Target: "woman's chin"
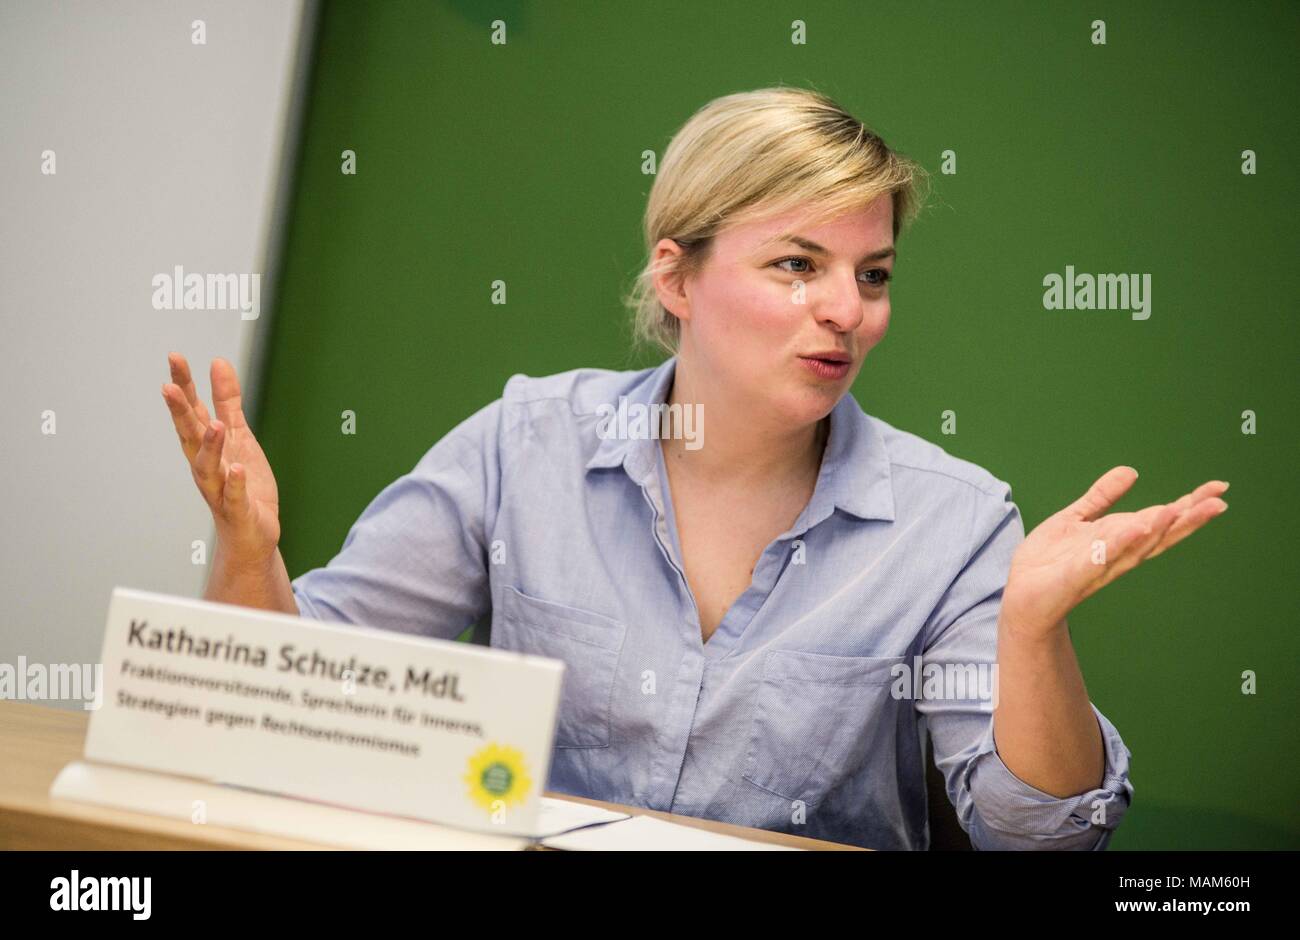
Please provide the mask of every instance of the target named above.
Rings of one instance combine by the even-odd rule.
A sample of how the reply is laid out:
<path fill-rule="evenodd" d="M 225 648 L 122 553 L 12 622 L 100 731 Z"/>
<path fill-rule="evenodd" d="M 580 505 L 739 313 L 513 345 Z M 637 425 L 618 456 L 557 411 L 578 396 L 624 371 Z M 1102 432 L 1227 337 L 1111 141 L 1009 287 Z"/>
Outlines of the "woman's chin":
<path fill-rule="evenodd" d="M 792 428 L 806 427 L 821 420 L 827 416 L 847 390 L 847 385 L 839 389 L 838 385 L 833 387 L 829 384 L 821 385 L 815 388 L 801 390 L 799 394 L 794 394 L 775 407 L 784 422 Z"/>

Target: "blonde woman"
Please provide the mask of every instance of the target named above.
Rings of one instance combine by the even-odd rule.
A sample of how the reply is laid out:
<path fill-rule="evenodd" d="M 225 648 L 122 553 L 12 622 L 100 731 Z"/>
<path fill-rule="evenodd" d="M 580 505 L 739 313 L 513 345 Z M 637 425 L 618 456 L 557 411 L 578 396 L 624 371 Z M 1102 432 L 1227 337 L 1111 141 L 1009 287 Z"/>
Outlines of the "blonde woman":
<path fill-rule="evenodd" d="M 237 376 L 223 359 L 211 367 L 216 418 L 199 402 L 185 359 L 174 353 L 163 394 L 219 536 L 206 598 L 449 639 L 490 615 L 490 645 L 562 659 L 567 666 L 548 787 L 557 791 L 883 849 L 925 849 L 929 841 L 924 765 L 928 735 L 958 818 L 977 848 L 1104 849 L 1132 798 L 1127 750 L 1114 726 L 1089 701 L 1064 618 L 1081 600 L 1225 511 L 1225 482 L 1209 482 L 1175 502 L 1134 512 L 1108 512 L 1138 474 L 1118 466 L 1026 537 L 1009 486 L 981 468 L 863 412 L 849 390 L 872 349 L 886 337 L 898 235 L 917 209 L 922 171 L 822 94 L 779 87 L 723 97 L 698 110 L 668 145 L 644 214 L 648 262 L 630 296 L 638 334 L 670 353 L 660 367 L 628 373 L 586 368 L 540 378 L 513 376 L 500 397 L 455 428 L 368 505 L 329 564 L 290 580 L 280 555 L 275 479 L 241 412 Z"/>

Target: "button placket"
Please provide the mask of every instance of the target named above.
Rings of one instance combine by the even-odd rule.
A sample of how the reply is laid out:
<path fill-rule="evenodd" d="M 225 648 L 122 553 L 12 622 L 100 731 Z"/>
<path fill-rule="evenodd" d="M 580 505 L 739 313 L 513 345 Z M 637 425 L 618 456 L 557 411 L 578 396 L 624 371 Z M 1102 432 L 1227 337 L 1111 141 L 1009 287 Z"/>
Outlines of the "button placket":
<path fill-rule="evenodd" d="M 667 530 L 667 514 L 659 501 L 663 498 L 658 485 L 659 479 L 652 464 L 648 466 L 644 451 L 632 451 L 626 458 L 625 467 L 630 477 L 638 486 L 653 515 L 652 532 L 660 552 L 678 576 L 680 587 L 691 603 L 692 621 L 685 626 L 691 632 L 675 682 L 679 691 L 680 710 L 669 717 L 678 745 L 676 751 L 665 749 L 660 757 L 672 775 L 665 774 L 665 792 L 661 795 L 662 809 L 669 810 L 674 805 L 701 690 L 706 650 L 701 638 L 698 608 L 681 564 L 675 559 L 670 534 Z"/>
<path fill-rule="evenodd" d="M 652 528 L 656 543 L 665 559 L 677 574 L 680 589 L 689 600 L 692 614 L 691 623 L 687 625 L 693 629 L 693 640 L 692 647 L 698 651 L 705 647 L 700 632 L 699 609 L 681 563 L 675 556 L 672 539 L 667 529 L 667 515 L 662 504 L 664 496 L 659 487 L 659 479 L 651 459 L 642 450 L 628 457 L 632 465 L 627 468 L 640 489 L 653 514 Z M 652 446 L 658 447 L 657 442 L 649 441 Z M 654 459 L 659 459 L 657 452 Z"/>
<path fill-rule="evenodd" d="M 781 547 L 787 536 L 783 535 L 773 540 L 763 551 L 751 576 L 751 583 L 732 604 L 722 619 L 715 634 L 705 646 L 705 655 L 713 659 L 720 659 L 733 652 L 735 643 L 740 639 L 758 615 L 766 601 L 776 589 L 788 561 L 788 547 Z M 719 643 L 720 637 L 726 641 Z"/>

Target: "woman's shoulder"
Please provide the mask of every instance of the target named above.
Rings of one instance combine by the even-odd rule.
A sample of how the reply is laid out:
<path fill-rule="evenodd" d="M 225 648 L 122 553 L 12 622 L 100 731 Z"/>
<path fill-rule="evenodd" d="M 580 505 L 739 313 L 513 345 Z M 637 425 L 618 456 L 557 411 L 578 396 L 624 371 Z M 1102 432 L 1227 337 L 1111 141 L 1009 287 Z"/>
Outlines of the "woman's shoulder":
<path fill-rule="evenodd" d="M 661 367 L 654 367 L 636 370 L 616 370 L 593 367 L 582 367 L 548 375 L 532 376 L 520 373 L 511 376 L 506 383 L 501 398 L 502 404 L 506 409 L 532 411 L 537 405 L 558 404 L 577 416 L 595 416 L 600 406 L 618 402 L 620 397 L 633 397 Z"/>
<path fill-rule="evenodd" d="M 950 486 L 978 491 L 983 496 L 1002 501 L 1010 498 L 1010 485 L 985 467 L 951 453 L 943 446 L 911 432 L 899 428 L 881 418 L 864 412 L 863 416 L 878 436 L 888 454 L 891 474 L 928 486 Z"/>

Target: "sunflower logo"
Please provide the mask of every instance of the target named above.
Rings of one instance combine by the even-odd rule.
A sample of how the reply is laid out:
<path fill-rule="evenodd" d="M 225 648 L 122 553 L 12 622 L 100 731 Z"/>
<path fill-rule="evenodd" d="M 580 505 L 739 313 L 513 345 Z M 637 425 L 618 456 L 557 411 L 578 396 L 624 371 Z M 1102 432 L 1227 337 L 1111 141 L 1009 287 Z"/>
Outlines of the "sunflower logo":
<path fill-rule="evenodd" d="M 472 800 L 489 811 L 494 809 L 498 801 L 507 806 L 524 800 L 531 786 L 531 780 L 525 771 L 523 754 L 515 748 L 490 744 L 470 757 L 468 770 L 463 779 L 469 787 L 469 795 Z"/>

